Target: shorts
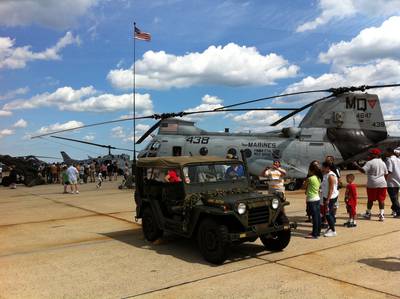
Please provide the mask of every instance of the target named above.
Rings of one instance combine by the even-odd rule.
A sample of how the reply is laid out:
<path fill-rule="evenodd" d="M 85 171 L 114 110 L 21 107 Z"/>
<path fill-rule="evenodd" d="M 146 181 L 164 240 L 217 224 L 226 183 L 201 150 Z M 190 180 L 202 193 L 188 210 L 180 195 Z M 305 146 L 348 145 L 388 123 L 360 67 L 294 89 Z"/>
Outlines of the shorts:
<path fill-rule="evenodd" d="M 372 202 L 376 200 L 377 200 L 380 202 L 384 202 L 386 197 L 387 190 L 386 186 L 385 188 L 367 188 L 368 202 Z"/>
<path fill-rule="evenodd" d="M 77 184 L 77 179 L 70 179 L 70 184 Z"/>
<path fill-rule="evenodd" d="M 355 217 L 356 213 L 356 208 L 357 202 L 355 201 L 350 201 L 346 203 L 346 208 L 348 213 L 350 217 Z"/>

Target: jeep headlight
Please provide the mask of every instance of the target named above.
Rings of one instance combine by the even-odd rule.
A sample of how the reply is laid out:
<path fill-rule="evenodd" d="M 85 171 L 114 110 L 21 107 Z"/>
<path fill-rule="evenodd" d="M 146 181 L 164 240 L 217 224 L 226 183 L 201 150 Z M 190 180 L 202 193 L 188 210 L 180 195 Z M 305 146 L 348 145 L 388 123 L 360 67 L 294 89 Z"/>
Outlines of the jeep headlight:
<path fill-rule="evenodd" d="M 275 198 L 274 198 L 271 203 L 272 208 L 276 210 L 279 206 L 279 199 Z"/>
<path fill-rule="evenodd" d="M 247 208 L 245 203 L 239 203 L 237 206 L 237 210 L 238 214 L 243 215 L 246 211 Z"/>

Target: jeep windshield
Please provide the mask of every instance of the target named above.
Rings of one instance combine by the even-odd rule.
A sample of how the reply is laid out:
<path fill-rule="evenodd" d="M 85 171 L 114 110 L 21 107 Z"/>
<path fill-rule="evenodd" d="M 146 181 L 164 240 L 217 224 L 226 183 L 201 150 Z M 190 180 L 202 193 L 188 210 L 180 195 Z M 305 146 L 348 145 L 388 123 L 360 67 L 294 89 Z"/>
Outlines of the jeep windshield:
<path fill-rule="evenodd" d="M 183 168 L 184 181 L 188 184 L 205 183 L 213 182 L 236 181 L 246 181 L 247 177 L 243 165 L 239 163 L 234 163 L 230 164 L 220 163 L 222 164 L 198 165 L 190 165 Z"/>

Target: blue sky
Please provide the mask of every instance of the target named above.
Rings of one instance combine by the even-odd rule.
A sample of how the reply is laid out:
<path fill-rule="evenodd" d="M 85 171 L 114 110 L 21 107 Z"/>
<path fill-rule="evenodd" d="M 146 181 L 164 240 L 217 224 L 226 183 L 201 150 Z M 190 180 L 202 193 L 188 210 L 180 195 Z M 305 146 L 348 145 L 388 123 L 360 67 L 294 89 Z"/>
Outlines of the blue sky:
<path fill-rule="evenodd" d="M 102 149 L 48 138 L 30 140 L 31 135 L 93 122 L 116 119 L 131 114 L 133 49 L 132 26 L 135 20 L 139 29 L 152 34 L 152 42 L 137 41 L 136 54 L 138 115 L 153 113 L 213 108 L 247 99 L 252 99 L 284 92 L 352 85 L 400 82 L 400 0 L 345 0 L 341 1 L 325 0 L 313 1 L 299 0 L 267 1 L 161 1 L 55 0 L 41 1 L 0 1 L 0 154 L 24 155 L 33 154 L 59 157 L 62 149 L 77 158 L 106 153 Z M 252 112 L 198 118 L 194 119 L 202 129 L 220 131 L 229 126 L 233 130 L 269 131 L 268 125 L 281 116 L 275 112 Z M 63 134 L 63 136 L 123 147 L 132 147 L 132 122 L 85 129 Z M 400 93 L 399 89 L 377 90 L 387 118 L 399 116 L 396 101 Z M 289 107 L 298 106 L 312 98 L 290 98 L 267 102 L 251 107 Z M 142 134 L 153 122 L 138 122 L 137 135 Z M 391 134 L 400 134 L 399 124 L 391 123 L 388 129 Z"/>

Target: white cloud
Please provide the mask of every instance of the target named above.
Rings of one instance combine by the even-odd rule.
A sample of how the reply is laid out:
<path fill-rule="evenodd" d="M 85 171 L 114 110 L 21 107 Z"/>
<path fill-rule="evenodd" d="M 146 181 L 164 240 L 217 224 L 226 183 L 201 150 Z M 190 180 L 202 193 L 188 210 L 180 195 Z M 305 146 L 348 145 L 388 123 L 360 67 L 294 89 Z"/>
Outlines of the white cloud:
<path fill-rule="evenodd" d="M 0 69 L 17 69 L 24 68 L 27 62 L 37 60 L 60 60 L 61 58 L 59 52 L 64 48 L 69 45 L 74 44 L 79 44 L 80 40 L 78 36 L 74 36 L 71 32 L 67 32 L 54 46 L 40 52 L 31 52 L 31 46 L 15 47 L 15 41 L 9 37 L 0 37 Z"/>
<path fill-rule="evenodd" d="M 136 62 L 136 84 L 137 88 L 159 89 L 179 88 L 188 87 L 196 85 L 218 85 L 237 86 L 250 85 L 255 86 L 272 85 L 277 80 L 296 76 L 299 70 L 298 66 L 291 64 L 281 56 L 274 53 L 266 55 L 261 55 L 255 47 L 240 46 L 234 43 L 230 43 L 224 46 L 211 46 L 203 52 L 188 53 L 182 56 L 177 56 L 172 54 L 168 54 L 163 51 L 158 52 L 148 51 L 144 54 L 142 59 Z M 132 69 L 115 69 L 110 71 L 107 77 L 113 86 L 123 89 L 128 89 L 132 87 L 133 78 Z"/>
<path fill-rule="evenodd" d="M 130 133 L 124 131 L 126 130 L 121 126 L 118 126 L 111 129 L 111 133 L 112 137 L 121 139 L 122 141 L 127 142 L 133 142 L 134 139 L 133 134 L 133 130 L 130 131 Z M 135 135 L 136 142 L 150 127 L 149 125 L 141 124 L 136 124 L 136 131 L 135 129 L 136 137 Z"/>
<path fill-rule="evenodd" d="M 99 2 L 98 0 L 48 0 L 44 1 L 26 0 L 11 1 L 11 0 L 0 1 L 0 25 L 11 26 L 21 26 L 25 25 L 36 24 L 52 28 L 64 29 L 76 24 L 77 18 L 84 15 L 88 10 Z"/>
<path fill-rule="evenodd" d="M 336 44 L 331 45 L 328 51 L 319 55 L 319 60 L 324 63 L 332 63 L 340 66 L 358 63 L 366 63 L 380 59 L 388 58 L 395 59 L 400 59 L 400 35 L 398 34 L 400 29 L 400 16 L 396 16 L 388 19 L 379 27 L 372 27 L 364 29 L 355 37 L 350 41 L 342 41 Z"/>
<path fill-rule="evenodd" d="M 120 110 L 132 109 L 133 95 L 129 94 L 116 95 L 107 93 L 98 95 L 100 93 L 92 86 L 83 87 L 76 90 L 67 86 L 59 88 L 52 93 L 48 93 L 48 92 L 36 95 L 29 99 L 17 100 L 7 103 L 3 106 L 3 110 L 33 109 L 41 107 L 58 107 L 59 110 L 64 110 L 80 112 L 108 112 Z M 153 105 L 149 94 L 136 94 L 136 106 L 137 112 L 145 115 L 153 113 Z"/>
<path fill-rule="evenodd" d="M 93 141 L 95 139 L 95 135 L 91 134 L 87 134 L 89 135 L 85 135 L 83 138 L 83 140 L 88 141 Z"/>
<path fill-rule="evenodd" d="M 223 100 L 215 96 L 211 96 L 207 94 L 202 97 L 202 101 L 201 104 L 195 107 L 187 109 L 184 110 L 187 112 L 197 112 L 201 111 L 212 110 L 222 107 Z M 197 121 L 205 117 L 215 115 L 215 113 L 208 113 L 206 114 L 196 114 L 188 116 L 185 116 L 184 119 L 189 120 L 193 120 Z M 222 112 L 219 114 L 223 114 Z"/>
<path fill-rule="evenodd" d="M 340 20 L 348 17 L 352 17 L 357 14 L 375 17 L 378 16 L 383 16 L 394 15 L 400 12 L 400 0 L 376 0 L 372 1 L 368 0 L 319 0 L 319 7 L 322 13 L 312 21 L 307 22 L 297 27 L 296 32 L 302 32 L 315 29 L 332 21 L 336 20 Z"/>
<path fill-rule="evenodd" d="M 14 134 L 14 130 L 8 129 L 4 129 L 0 130 L 0 139 L 4 137 L 9 136 Z"/>
<path fill-rule="evenodd" d="M 56 123 L 48 126 L 44 126 L 39 129 L 36 133 L 39 134 L 44 134 L 55 131 L 71 129 L 77 127 L 83 126 L 85 124 L 84 123 L 79 121 L 73 120 L 72 120 L 65 123 Z"/>
<path fill-rule="evenodd" d="M 118 126 L 111 129 L 111 131 L 112 137 L 119 138 L 125 138 L 126 136 L 126 135 L 122 126 Z"/>
<path fill-rule="evenodd" d="M 20 88 L 6 92 L 4 95 L 0 95 L 0 101 L 2 100 L 6 100 L 14 98 L 16 96 L 25 94 L 30 91 L 28 87 L 22 87 L 24 88 Z"/>
<path fill-rule="evenodd" d="M 102 95 L 91 97 L 81 101 L 74 102 L 69 105 L 62 107 L 62 110 L 80 111 L 103 112 L 110 112 L 120 110 L 131 110 L 133 103 L 133 95 L 131 94 L 113 95 L 115 94 L 102 94 Z M 144 115 L 153 114 L 153 105 L 149 94 L 145 94 L 136 94 L 136 107 L 137 113 Z"/>
<path fill-rule="evenodd" d="M 341 19 L 352 15 L 356 12 L 356 8 L 355 8 L 352 0 L 343 0 L 339 1 L 335 0 L 320 0 L 319 6 L 322 11 L 318 17 L 312 21 L 307 22 L 297 27 L 296 32 L 302 32 L 315 29 L 320 26 L 326 24 L 334 18 Z"/>
<path fill-rule="evenodd" d="M 309 76 L 296 83 L 290 85 L 283 93 L 287 93 L 318 89 L 327 89 L 332 87 L 368 85 L 387 84 L 395 82 L 400 82 L 400 61 L 389 59 L 383 59 L 367 65 L 360 65 L 345 67 L 339 70 L 335 73 L 325 73 L 318 77 Z M 279 99 L 273 102 L 279 104 L 286 103 L 304 103 L 317 98 L 326 95 L 322 93 L 317 93 L 315 94 L 298 96 Z M 386 89 L 369 90 L 370 93 L 378 93 L 382 99 L 391 101 L 400 99 L 400 88 L 384 88 Z"/>
<path fill-rule="evenodd" d="M 287 120 L 278 126 L 272 127 L 270 125 L 284 116 L 275 111 L 250 111 L 239 115 L 230 115 L 229 119 L 231 119 L 239 125 L 239 129 L 236 131 L 244 132 L 248 131 L 255 132 L 265 132 L 273 130 L 281 129 L 282 127 L 289 126 L 293 126 L 293 121 L 297 124 L 300 122 L 302 117 L 298 115 L 294 116 L 294 120 L 291 118 Z"/>
<path fill-rule="evenodd" d="M 25 120 L 21 118 L 22 119 L 20 119 L 12 126 L 15 128 L 23 128 L 27 127 L 28 124 L 26 120 L 25 122 Z"/>
<path fill-rule="evenodd" d="M 11 116 L 12 114 L 12 112 L 11 111 L 3 110 L 0 109 L 0 116 Z"/>

